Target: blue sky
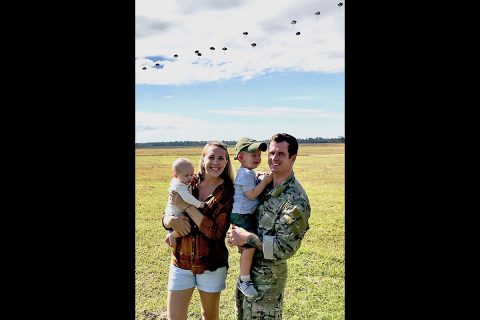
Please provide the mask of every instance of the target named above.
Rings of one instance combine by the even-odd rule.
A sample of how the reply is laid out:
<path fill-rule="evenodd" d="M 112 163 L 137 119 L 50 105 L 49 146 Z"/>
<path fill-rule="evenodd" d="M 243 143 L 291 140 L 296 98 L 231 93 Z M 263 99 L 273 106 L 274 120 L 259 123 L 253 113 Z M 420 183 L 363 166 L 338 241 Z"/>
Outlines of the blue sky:
<path fill-rule="evenodd" d="M 186 0 L 169 1 L 136 0 L 136 142 L 145 142 L 187 140 L 236 140 L 245 136 L 260 140 L 268 140 L 273 133 L 286 132 L 298 138 L 344 136 L 344 7 L 337 6 L 339 1 L 283 0 L 204 0 L 200 1 Z M 194 50 L 199 50 L 203 56 L 196 56 Z M 256 47 L 251 46 L 252 41 L 256 43 Z"/>

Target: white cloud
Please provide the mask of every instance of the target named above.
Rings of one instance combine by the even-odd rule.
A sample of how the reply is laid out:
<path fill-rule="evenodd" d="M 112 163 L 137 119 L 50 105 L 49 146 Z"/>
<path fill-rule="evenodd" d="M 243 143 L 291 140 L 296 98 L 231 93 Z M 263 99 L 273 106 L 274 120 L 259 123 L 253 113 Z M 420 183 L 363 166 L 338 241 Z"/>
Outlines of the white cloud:
<path fill-rule="evenodd" d="M 286 107 L 271 107 L 267 108 L 259 107 L 247 107 L 245 108 L 239 108 L 220 110 L 211 110 L 207 112 L 222 115 L 232 116 L 247 117 L 287 117 L 292 119 L 301 118 L 344 118 L 344 112 L 327 112 L 323 110 L 319 109 L 296 108 Z"/>
<path fill-rule="evenodd" d="M 217 0 L 200 1 L 186 0 L 136 0 L 136 84 L 186 84 L 198 82 L 215 81 L 232 78 L 248 79 L 268 72 L 288 70 L 294 71 L 339 72 L 344 71 L 344 7 L 339 8 L 336 2 L 324 0 L 251 0 L 247 1 Z M 150 56 L 166 56 L 171 60 L 161 61 L 163 68 L 154 68 L 155 61 L 144 58 Z M 202 53 L 201 58 L 194 54 L 195 49 Z M 290 25 L 292 19 L 298 20 L 296 25 Z M 320 17 L 313 14 L 317 11 L 321 11 Z M 258 45 L 254 48 L 250 47 L 252 42 Z M 299 37 L 294 34 L 298 31 L 302 32 Z M 178 59 L 173 59 L 173 54 L 178 54 Z M 245 31 L 250 33 L 246 36 L 241 35 Z M 216 47 L 214 51 L 210 50 L 210 46 Z M 222 47 L 227 47 L 227 51 L 222 51 Z"/>

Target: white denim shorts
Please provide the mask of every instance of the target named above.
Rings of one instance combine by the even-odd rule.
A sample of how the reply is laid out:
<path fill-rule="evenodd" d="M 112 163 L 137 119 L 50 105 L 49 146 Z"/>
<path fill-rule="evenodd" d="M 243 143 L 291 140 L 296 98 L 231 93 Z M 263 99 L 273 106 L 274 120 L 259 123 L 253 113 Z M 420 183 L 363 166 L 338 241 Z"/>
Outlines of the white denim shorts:
<path fill-rule="evenodd" d="M 227 268 L 225 267 L 219 268 L 212 272 L 205 269 L 204 273 L 195 275 L 189 270 L 185 270 L 177 267 L 171 264 L 170 266 L 168 284 L 168 290 L 173 291 L 183 290 L 195 287 L 202 291 L 214 293 L 215 292 L 219 292 L 226 288 L 226 284 Z"/>

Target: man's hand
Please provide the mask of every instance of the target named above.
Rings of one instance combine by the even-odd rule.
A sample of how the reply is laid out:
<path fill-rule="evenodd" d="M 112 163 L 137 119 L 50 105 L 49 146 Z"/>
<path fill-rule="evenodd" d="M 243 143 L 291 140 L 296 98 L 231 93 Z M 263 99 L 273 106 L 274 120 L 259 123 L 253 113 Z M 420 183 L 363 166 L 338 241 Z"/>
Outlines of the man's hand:
<path fill-rule="evenodd" d="M 227 232 L 227 236 L 229 245 L 232 246 L 240 246 L 244 245 L 247 241 L 248 237 L 251 233 L 240 227 L 238 227 L 233 225 L 231 230 Z"/>

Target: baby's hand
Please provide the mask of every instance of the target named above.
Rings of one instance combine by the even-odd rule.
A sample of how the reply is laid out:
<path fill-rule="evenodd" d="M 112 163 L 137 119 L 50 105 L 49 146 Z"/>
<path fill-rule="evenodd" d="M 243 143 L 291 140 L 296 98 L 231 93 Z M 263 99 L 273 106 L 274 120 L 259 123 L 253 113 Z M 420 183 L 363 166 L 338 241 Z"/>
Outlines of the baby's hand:
<path fill-rule="evenodd" d="M 172 233 L 170 232 L 166 235 L 165 242 L 168 246 L 169 246 L 173 248 L 176 246 L 176 237 L 172 236 Z"/>
<path fill-rule="evenodd" d="M 176 246 L 176 237 L 172 236 L 170 236 L 170 246 L 173 248 L 177 247 Z"/>
<path fill-rule="evenodd" d="M 171 246 L 170 241 L 170 233 L 167 233 L 167 234 L 164 241 L 168 246 Z"/>

